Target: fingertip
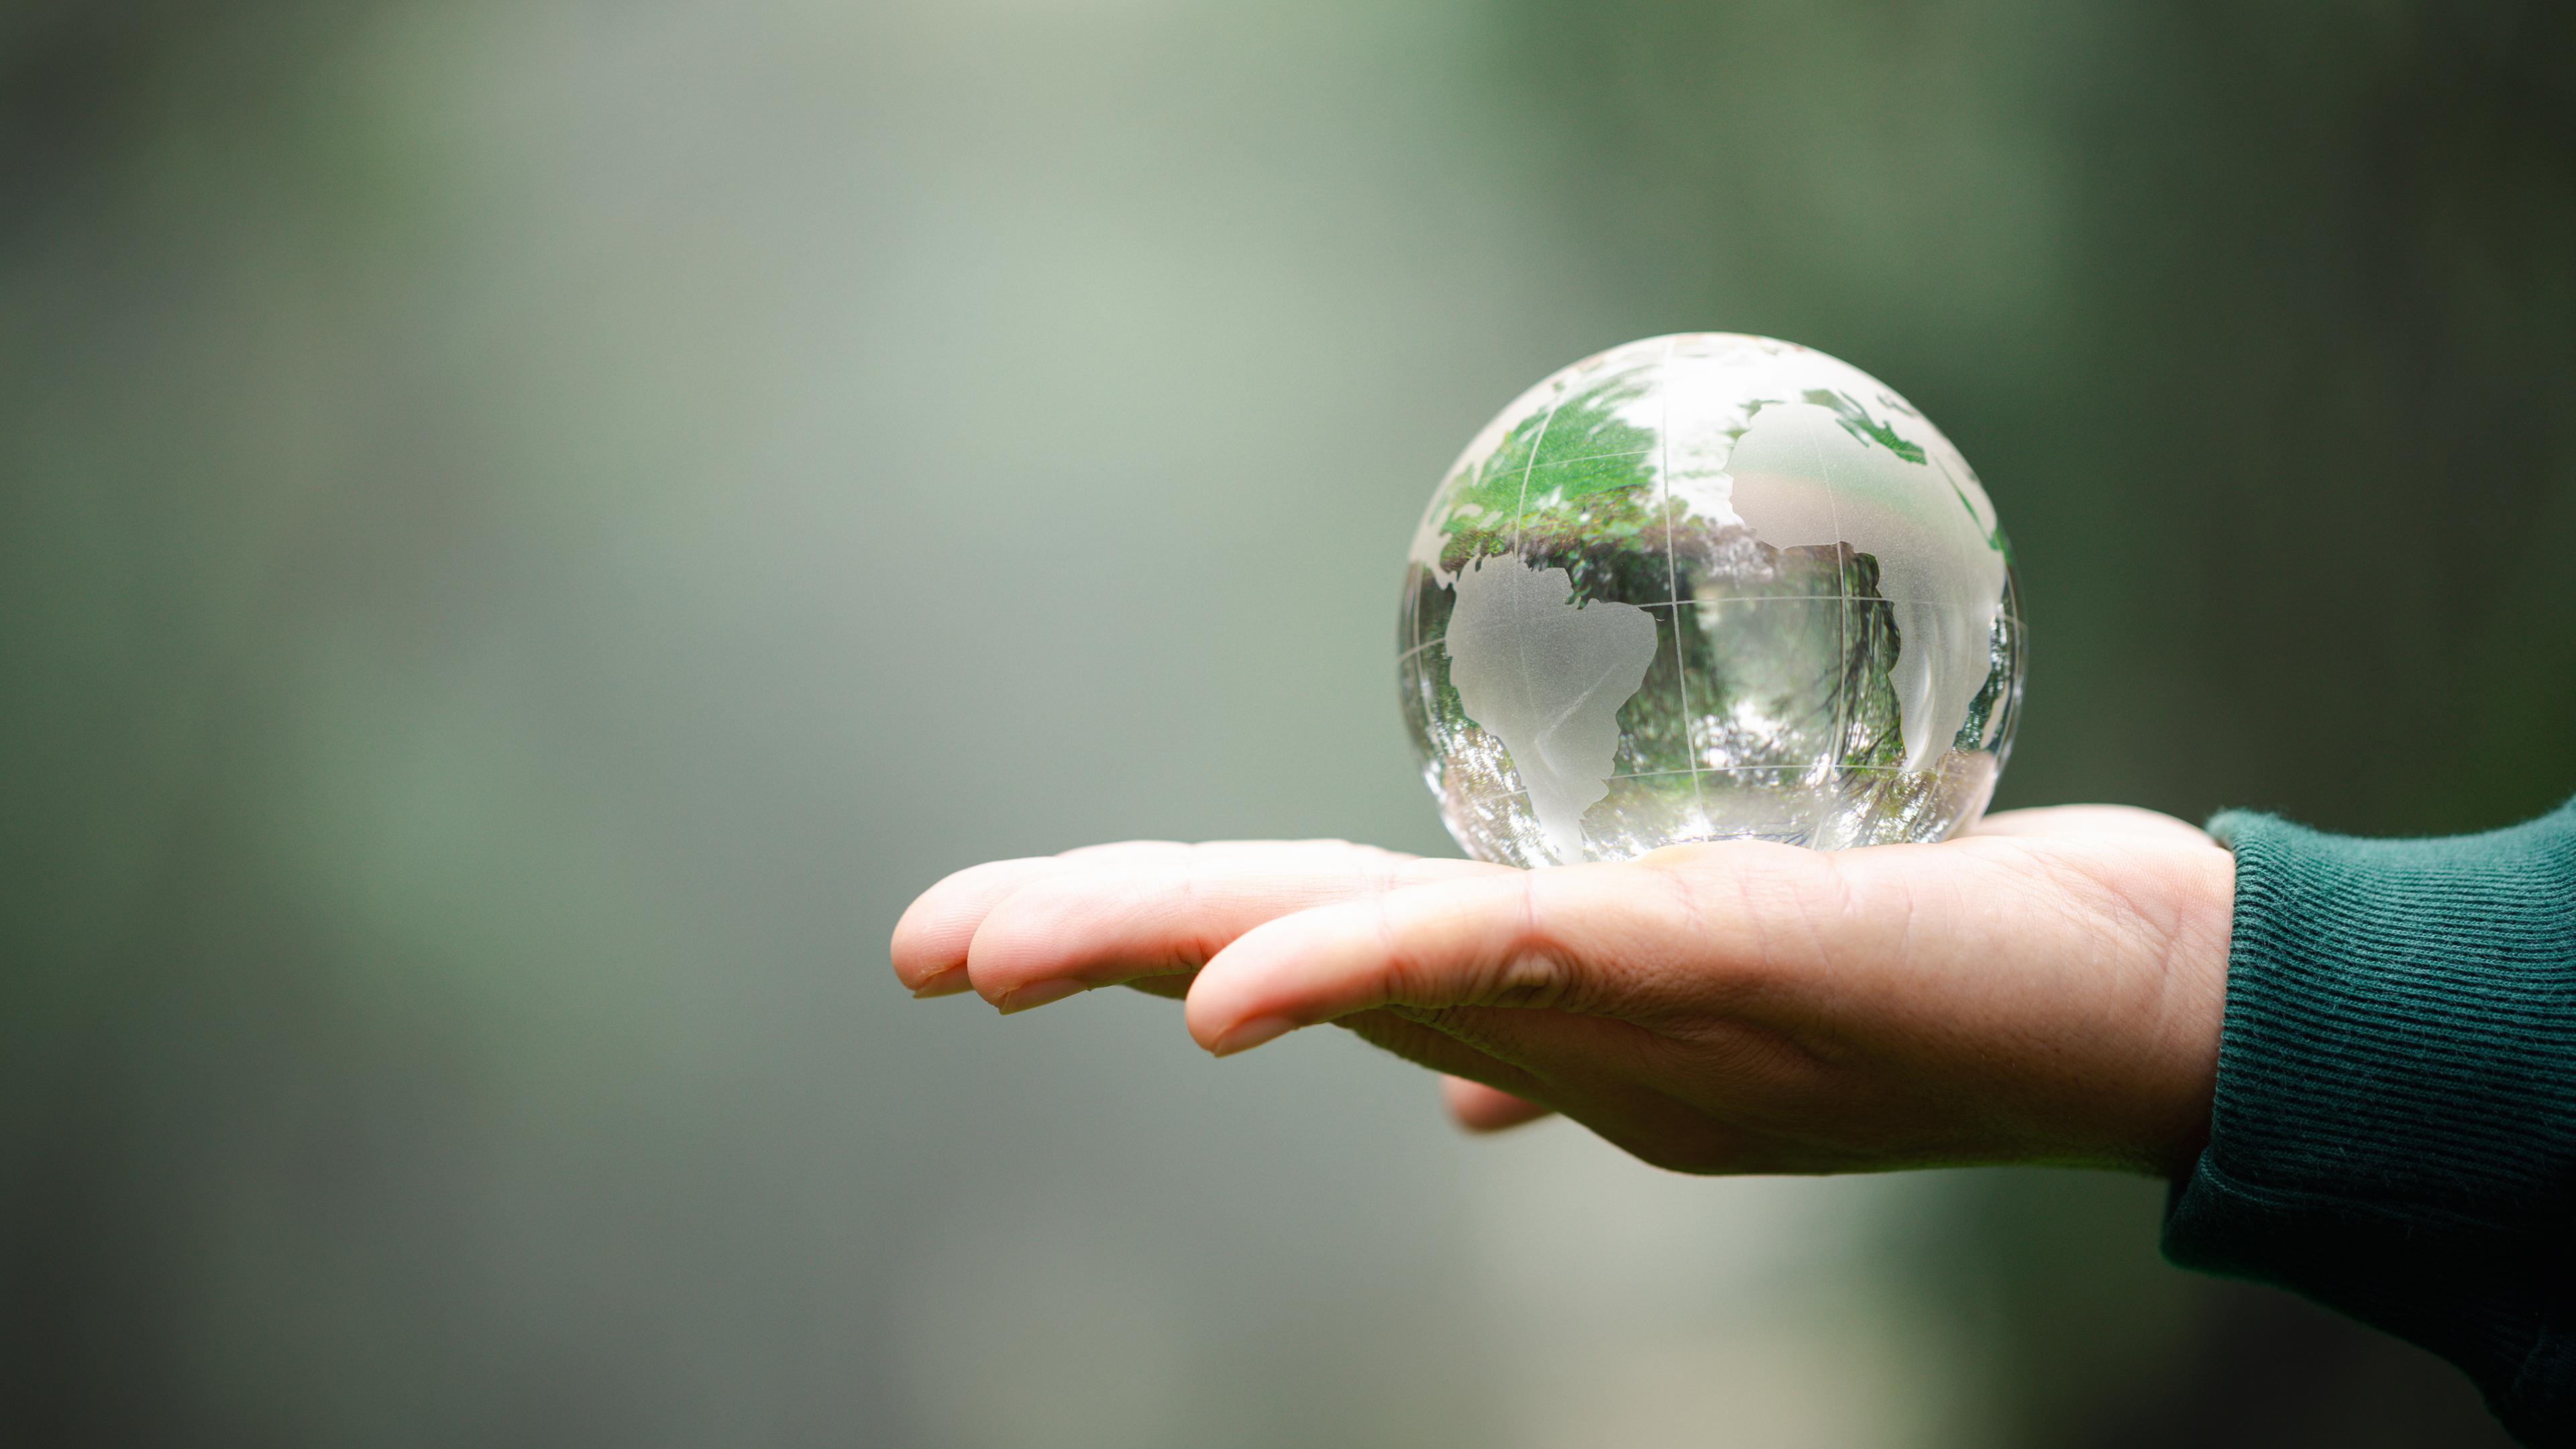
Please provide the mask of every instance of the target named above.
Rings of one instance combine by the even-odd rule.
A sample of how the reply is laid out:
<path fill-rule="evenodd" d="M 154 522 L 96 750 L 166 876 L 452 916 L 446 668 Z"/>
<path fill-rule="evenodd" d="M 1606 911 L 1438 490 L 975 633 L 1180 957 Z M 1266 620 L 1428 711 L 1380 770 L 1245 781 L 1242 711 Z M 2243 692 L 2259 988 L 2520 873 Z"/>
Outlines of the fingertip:
<path fill-rule="evenodd" d="M 963 967 L 956 967 L 935 974 L 908 987 L 915 999 L 930 999 L 965 994 L 972 990 L 971 982 Z"/>
<path fill-rule="evenodd" d="M 1084 906 L 1099 889 L 1100 872 L 1076 866 L 1051 878 L 1026 881 L 981 914 L 960 957 L 972 989 L 993 1005 L 1008 1012 L 1058 999 L 1062 995 L 1039 998 L 1039 988 L 1078 974 L 1070 945 L 1082 938 L 1069 922 L 1067 914 Z"/>
<path fill-rule="evenodd" d="M 993 907 L 1022 885 L 1062 867 L 1055 857 L 1028 857 L 982 863 L 949 874 L 920 894 L 901 914 L 890 936 L 889 957 L 898 981 L 919 996 L 952 995 L 965 989 L 964 973 L 973 936 Z M 946 981 L 953 972 L 959 980 Z"/>
<path fill-rule="evenodd" d="M 888 947 L 890 964 L 900 983 L 915 994 L 942 994 L 934 989 L 942 978 L 955 971 L 962 981 L 963 950 L 944 949 L 943 934 L 931 920 L 931 893 L 926 893 L 907 908 L 893 928 Z"/>
<path fill-rule="evenodd" d="M 987 998 L 1002 1015 L 1010 1015 L 1034 1009 L 1079 993 L 1089 988 L 1089 983 L 1067 978 L 1038 982 L 988 994 Z"/>
<path fill-rule="evenodd" d="M 1224 1057 L 1240 1053 L 1268 1043 L 1304 1024 L 1283 1016 L 1261 1016 L 1237 1023 L 1202 1043 L 1213 1056 Z"/>
<path fill-rule="evenodd" d="M 1247 1047 L 1225 1045 L 1239 1031 L 1256 1019 L 1284 1019 L 1283 1012 L 1260 1010 L 1253 990 L 1258 988 L 1257 971 L 1249 974 L 1243 969 L 1247 960 L 1257 957 L 1260 942 L 1274 931 L 1276 921 L 1251 930 L 1213 955 L 1192 980 L 1184 999 L 1183 1022 L 1193 1041 L 1212 1054 L 1221 1056 Z"/>
<path fill-rule="evenodd" d="M 1552 1114 L 1550 1108 L 1478 1082 L 1454 1076 L 1442 1076 L 1440 1086 L 1445 1106 L 1456 1123 L 1464 1130 L 1481 1136 L 1520 1126 Z"/>

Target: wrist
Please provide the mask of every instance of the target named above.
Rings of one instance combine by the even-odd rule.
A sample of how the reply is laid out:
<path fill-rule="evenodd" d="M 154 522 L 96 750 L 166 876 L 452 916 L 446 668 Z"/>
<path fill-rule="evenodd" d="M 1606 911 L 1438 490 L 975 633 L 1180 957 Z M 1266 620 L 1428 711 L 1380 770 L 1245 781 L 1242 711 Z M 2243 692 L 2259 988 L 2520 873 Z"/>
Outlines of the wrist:
<path fill-rule="evenodd" d="M 2235 862 L 2233 854 L 2213 841 L 2178 860 L 2179 889 L 2176 922 L 2158 967 L 2164 984 L 2159 1024 L 2164 1069 L 2153 1091 L 2161 1115 L 2148 1138 L 2150 1169 L 2170 1178 L 2187 1173 L 2209 1139 L 2224 1019 L 2235 897 Z"/>
<path fill-rule="evenodd" d="M 2031 854 L 2008 861 L 2021 889 L 2005 893 L 2003 938 L 2012 941 L 2037 1002 L 2035 1020 L 1995 1023 L 1994 1041 L 2013 1052 L 2028 1075 L 2021 1084 L 2032 1117 L 2024 1158 L 2166 1175 L 2186 1171 L 2207 1139 L 2218 1070 L 2235 888 L 2234 857 L 2207 835 L 2173 820 L 2124 811 L 2105 819 L 2068 810 L 2081 832 L 2024 842 Z"/>

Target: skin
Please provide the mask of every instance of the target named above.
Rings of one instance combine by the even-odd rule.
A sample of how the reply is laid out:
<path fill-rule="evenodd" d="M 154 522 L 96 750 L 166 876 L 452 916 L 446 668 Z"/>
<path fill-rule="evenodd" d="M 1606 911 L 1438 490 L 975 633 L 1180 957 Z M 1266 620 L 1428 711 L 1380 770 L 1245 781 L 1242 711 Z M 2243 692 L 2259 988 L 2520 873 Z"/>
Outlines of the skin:
<path fill-rule="evenodd" d="M 1466 1128 L 1488 1132 L 1561 1111 L 1648 1163 L 1692 1173 L 1820 1173 L 2031 1161 L 2177 1174 L 2204 1143 L 2213 1092 L 2233 893 L 2233 858 L 2199 829 L 2150 811 L 2068 806 L 1995 815 L 1955 841 L 1825 853 L 1748 841 L 1672 847 L 1629 863 L 1532 870 L 1411 857 L 1345 842 L 1129 843 L 977 866 L 944 879 L 911 905 L 892 937 L 895 974 L 920 997 L 973 993 L 1008 1014 L 1116 983 L 1184 999 L 1189 1034 L 1216 1056 L 1247 1050 L 1301 1027 L 1330 1022 L 1443 1074 L 1448 1108 Z"/>

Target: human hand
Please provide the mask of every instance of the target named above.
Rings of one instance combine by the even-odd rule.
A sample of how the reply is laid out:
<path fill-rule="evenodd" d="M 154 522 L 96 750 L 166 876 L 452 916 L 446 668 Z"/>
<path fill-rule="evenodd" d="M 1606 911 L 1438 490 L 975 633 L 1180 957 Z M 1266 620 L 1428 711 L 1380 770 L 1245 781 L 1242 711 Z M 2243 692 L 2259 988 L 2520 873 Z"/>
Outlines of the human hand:
<path fill-rule="evenodd" d="M 912 904 L 893 934 L 894 970 L 920 996 L 973 992 L 1009 1013 L 1111 983 L 1185 997 L 1188 1030 L 1204 1048 L 1223 1056 L 1327 1020 L 1450 1076 L 1449 1104 L 1468 1127 L 1499 1128 L 1557 1109 L 1652 1164 L 1698 1173 L 1816 1173 L 2019 1160 L 2179 1172 L 2205 1137 L 2215 1072 L 2233 893 L 2233 858 L 2197 828 L 2144 810 L 2072 807 L 1998 814 L 1955 841 L 1825 853 L 1749 841 L 1670 847 L 1634 862 L 1530 870 L 1410 857 L 1341 842 L 1137 843 L 978 866 L 945 879 Z"/>

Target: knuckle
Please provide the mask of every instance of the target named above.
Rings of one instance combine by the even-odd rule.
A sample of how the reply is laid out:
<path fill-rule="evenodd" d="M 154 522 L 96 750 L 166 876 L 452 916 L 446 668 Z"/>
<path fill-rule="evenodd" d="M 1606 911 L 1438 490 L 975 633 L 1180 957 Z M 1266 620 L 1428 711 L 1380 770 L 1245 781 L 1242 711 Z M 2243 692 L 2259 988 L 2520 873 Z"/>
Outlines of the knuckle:
<path fill-rule="evenodd" d="M 1371 911 L 1376 941 L 1383 995 L 1390 1004 L 1411 1004 L 1426 1001 L 1421 960 L 1410 944 L 1409 935 L 1395 918 L 1390 895 L 1380 894 L 1371 898 Z"/>
<path fill-rule="evenodd" d="M 1519 920 L 1478 972 L 1473 999 L 1483 1004 L 1526 1009 L 1567 1009 L 1576 1005 L 1577 985 L 1584 979 L 1583 969 L 1552 928 L 1552 918 L 1541 902 L 1543 883 L 1538 872 L 1527 872 L 1516 881 L 1514 893 Z"/>
<path fill-rule="evenodd" d="M 1381 994 L 1388 1003 L 1413 1008 L 1492 1007 L 1576 1009 L 1582 1005 L 1591 973 L 1576 951 L 1552 937 L 1532 884 L 1524 877 L 1503 893 L 1488 894 L 1483 890 L 1446 900 L 1447 918 L 1435 924 L 1420 918 L 1430 904 L 1418 901 L 1401 908 L 1394 897 L 1378 896 L 1373 910 Z"/>
<path fill-rule="evenodd" d="M 1531 1009 L 1569 1007 L 1575 975 L 1566 962 L 1552 953 L 1524 948 L 1504 955 L 1488 969 L 1475 998 L 1487 1005 Z"/>

